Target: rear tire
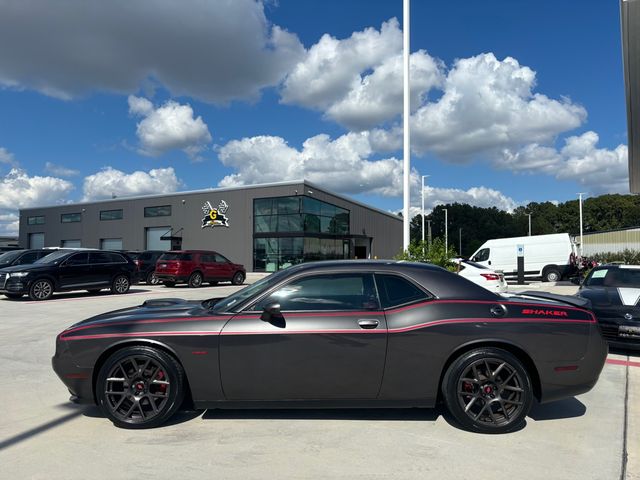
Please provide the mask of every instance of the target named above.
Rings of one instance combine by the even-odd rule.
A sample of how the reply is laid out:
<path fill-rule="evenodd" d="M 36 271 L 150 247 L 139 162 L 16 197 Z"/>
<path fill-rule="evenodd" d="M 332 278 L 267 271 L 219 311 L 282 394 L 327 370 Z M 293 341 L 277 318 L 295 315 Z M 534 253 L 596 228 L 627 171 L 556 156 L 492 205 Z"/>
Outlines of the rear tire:
<path fill-rule="evenodd" d="M 560 271 L 556 268 L 555 267 L 551 267 L 546 269 L 543 275 L 543 281 L 546 282 L 556 282 L 561 280 L 561 275 Z"/>
<path fill-rule="evenodd" d="M 153 428 L 162 425 L 178 410 L 184 398 L 185 390 L 185 374 L 182 367 L 175 358 L 164 351 L 149 347 L 127 347 L 117 351 L 109 357 L 100 369 L 95 387 L 98 403 L 103 412 L 117 427 L 132 429 Z"/>
<path fill-rule="evenodd" d="M 129 278 L 125 275 L 116 275 L 112 283 L 111 290 L 112 294 L 124 294 L 128 292 L 130 288 L 130 282 Z"/>
<path fill-rule="evenodd" d="M 235 285 L 240 285 L 244 282 L 245 278 L 244 274 L 241 272 L 236 272 L 233 277 L 231 281 L 232 284 Z"/>
<path fill-rule="evenodd" d="M 533 389 L 529 375 L 521 361 L 512 354 L 502 349 L 485 347 L 476 349 L 463 354 L 452 363 L 445 374 L 442 385 L 442 392 L 448 409 L 457 422 L 466 430 L 483 433 L 505 433 L 520 428 L 524 423 L 533 401 Z"/>
<path fill-rule="evenodd" d="M 155 271 L 150 271 L 146 278 L 146 283 L 149 285 L 157 285 L 159 282 L 159 280 L 155 274 Z"/>
<path fill-rule="evenodd" d="M 203 277 L 201 273 L 199 272 L 195 272 L 193 273 L 192 273 L 188 280 L 188 286 L 191 288 L 198 288 L 202 286 L 203 281 Z"/>

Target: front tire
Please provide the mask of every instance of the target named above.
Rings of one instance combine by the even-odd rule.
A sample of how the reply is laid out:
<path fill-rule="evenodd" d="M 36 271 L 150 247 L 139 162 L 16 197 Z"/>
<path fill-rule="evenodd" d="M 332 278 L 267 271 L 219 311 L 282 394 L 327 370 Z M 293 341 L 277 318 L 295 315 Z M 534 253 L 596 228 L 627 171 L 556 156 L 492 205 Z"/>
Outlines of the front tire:
<path fill-rule="evenodd" d="M 40 279 L 33 282 L 29 290 L 29 296 L 31 300 L 38 301 L 42 301 L 50 299 L 53 295 L 54 289 L 53 283 L 47 279 Z"/>
<path fill-rule="evenodd" d="M 104 413 L 117 427 L 130 429 L 153 428 L 162 425 L 178 410 L 184 398 L 185 373 L 182 367 L 175 358 L 164 351 L 149 347 L 135 346 L 119 350 L 110 356 L 100 369 L 95 389 L 99 405 Z"/>
<path fill-rule="evenodd" d="M 504 433 L 512 431 L 522 426 L 533 402 L 533 391 L 530 378 L 521 361 L 512 354 L 499 348 L 479 348 L 463 354 L 450 365 L 443 379 L 442 390 L 447 408 L 458 423 L 467 430 L 483 433 Z"/>
<path fill-rule="evenodd" d="M 114 294 L 124 294 L 128 292 L 130 288 L 130 282 L 129 278 L 125 275 L 117 275 L 112 282 L 111 291 Z"/>

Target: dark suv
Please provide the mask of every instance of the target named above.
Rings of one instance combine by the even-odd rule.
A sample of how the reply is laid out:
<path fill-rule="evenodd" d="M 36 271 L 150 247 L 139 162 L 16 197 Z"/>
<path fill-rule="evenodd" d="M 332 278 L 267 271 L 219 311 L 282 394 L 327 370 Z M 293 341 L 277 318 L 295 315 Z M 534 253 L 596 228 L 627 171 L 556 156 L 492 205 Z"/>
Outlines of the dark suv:
<path fill-rule="evenodd" d="M 185 250 L 183 251 L 170 251 L 163 254 L 157 261 L 155 272 L 158 281 L 169 287 L 173 287 L 177 283 L 186 283 L 191 287 L 198 288 L 205 282 L 214 285 L 221 281 L 229 281 L 236 286 L 243 283 L 246 277 L 246 271 L 243 265 L 233 263 L 217 252 L 200 250 Z"/>
<path fill-rule="evenodd" d="M 0 292 L 9 298 L 16 299 L 26 294 L 33 300 L 47 300 L 57 291 L 87 290 L 92 293 L 108 287 L 112 293 L 123 294 L 128 292 L 131 284 L 137 281 L 135 264 L 123 254 L 113 251 L 59 249 L 29 265 L 19 265 L 0 269 Z"/>
<path fill-rule="evenodd" d="M 0 253 L 0 269 L 16 265 L 32 264 L 37 260 L 54 252 L 56 250 L 48 249 L 19 249 Z"/>
<path fill-rule="evenodd" d="M 132 258 L 138 269 L 138 275 L 141 281 L 144 281 L 148 284 L 154 285 L 158 283 L 158 279 L 155 274 L 156 263 L 160 256 L 165 253 L 164 251 L 154 250 L 146 250 L 148 251 L 138 252 L 136 256 Z"/>

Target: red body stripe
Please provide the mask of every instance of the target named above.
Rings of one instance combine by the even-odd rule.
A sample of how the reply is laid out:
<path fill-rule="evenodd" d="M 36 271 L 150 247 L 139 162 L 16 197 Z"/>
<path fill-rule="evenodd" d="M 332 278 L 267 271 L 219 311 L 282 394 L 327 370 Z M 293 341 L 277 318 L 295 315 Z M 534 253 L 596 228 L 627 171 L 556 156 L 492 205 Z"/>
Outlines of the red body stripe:
<path fill-rule="evenodd" d="M 614 359 L 608 359 L 607 358 L 606 363 L 616 365 L 639 367 L 640 367 L 640 362 L 629 361 Z"/>
<path fill-rule="evenodd" d="M 231 318 L 230 316 L 226 317 L 222 316 L 212 316 L 208 317 L 181 317 L 175 318 L 153 319 L 131 320 L 119 322 L 114 322 L 82 326 L 69 329 L 61 333 L 61 335 L 66 335 L 70 333 L 87 329 L 115 326 L 143 324 L 164 323 L 198 321 L 208 321 L 225 320 Z"/>
<path fill-rule="evenodd" d="M 404 327 L 388 329 L 355 329 L 311 330 L 239 331 L 178 331 L 156 332 L 134 332 L 84 335 L 68 337 L 62 337 L 61 340 L 76 340 L 121 337 L 152 336 L 179 336 L 192 335 L 196 336 L 209 335 L 268 335 L 279 334 L 283 335 L 306 334 L 369 334 L 392 333 L 400 333 L 447 324 L 492 323 L 592 323 L 588 320 L 561 320 L 549 318 L 529 318 L 525 319 L 517 318 L 491 319 L 465 319 L 454 319 L 438 320 L 431 322 Z"/>

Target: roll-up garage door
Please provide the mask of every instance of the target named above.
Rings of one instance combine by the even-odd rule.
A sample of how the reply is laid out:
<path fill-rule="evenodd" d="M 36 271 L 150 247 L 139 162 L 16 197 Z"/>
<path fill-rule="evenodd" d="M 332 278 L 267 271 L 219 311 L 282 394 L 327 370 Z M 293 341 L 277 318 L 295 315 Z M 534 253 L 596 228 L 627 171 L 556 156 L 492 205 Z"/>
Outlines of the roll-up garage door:
<path fill-rule="evenodd" d="M 170 235 L 171 226 L 167 226 L 163 227 L 150 227 L 146 228 L 146 250 L 171 250 L 171 240 L 161 240 L 161 237 L 166 234 Z"/>

